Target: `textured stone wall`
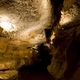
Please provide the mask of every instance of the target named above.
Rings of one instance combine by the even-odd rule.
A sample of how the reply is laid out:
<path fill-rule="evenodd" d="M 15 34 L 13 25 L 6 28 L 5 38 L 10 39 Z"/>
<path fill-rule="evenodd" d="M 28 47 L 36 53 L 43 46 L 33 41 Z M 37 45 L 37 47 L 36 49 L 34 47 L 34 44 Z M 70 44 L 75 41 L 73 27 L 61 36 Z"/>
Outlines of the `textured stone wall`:
<path fill-rule="evenodd" d="M 52 47 L 52 52 L 53 56 L 51 65 L 48 68 L 52 75 L 57 79 L 61 78 L 61 80 L 78 80 L 80 79 L 78 75 L 79 74 L 80 74 L 78 70 L 79 70 L 79 66 L 77 66 L 80 62 L 79 58 L 80 42 L 80 8 L 78 2 L 77 2 L 74 0 L 64 0 L 64 3 L 63 8 L 61 12 L 61 18 L 59 22 L 59 25 L 55 26 L 58 28 L 56 29 L 55 27 L 54 32 L 54 33 L 53 37 L 54 35 L 52 42 L 53 42 Z M 73 78 L 73 73 L 76 76 L 74 77 Z M 75 72 L 76 69 L 76 74 Z"/>
<path fill-rule="evenodd" d="M 34 4 L 38 1 L 39 5 L 37 4 L 33 6 L 33 0 L 27 0 L 22 2 L 22 0 L 0 0 L 0 21 L 2 18 L 2 14 L 6 12 L 6 15 L 13 18 L 10 19 L 12 20 L 10 21 L 14 22 L 13 17 L 16 21 L 16 17 L 17 18 L 17 22 L 16 23 L 19 21 L 18 26 L 17 24 L 18 28 L 17 32 L 14 31 L 9 33 L 7 32 L 0 26 L 0 79 L 4 80 L 9 79 L 13 80 L 16 76 L 17 79 L 18 74 L 17 70 L 23 65 L 30 65 L 36 63 L 40 65 L 40 66 L 47 67 L 48 64 L 48 71 L 53 75 L 56 80 L 60 79 L 60 78 L 64 80 L 69 80 L 74 74 L 75 76 L 71 79 L 74 80 L 80 80 L 80 78 L 76 79 L 76 76 L 79 75 L 78 71 L 74 71 L 77 67 L 78 65 L 78 69 L 79 71 L 79 59 L 80 41 L 80 10 L 79 5 L 80 7 L 80 2 L 77 2 L 77 0 L 64 0 L 63 5 L 61 0 L 61 4 L 57 3 L 55 5 L 56 0 L 52 0 L 54 1 L 51 7 L 50 4 L 51 6 L 50 2 L 45 2 L 49 0 L 41 0 L 39 4 L 39 0 L 35 0 L 34 0 Z M 53 35 L 51 35 L 51 39 L 49 34 L 49 38 L 52 41 L 47 43 L 49 44 L 45 44 L 48 37 L 46 37 L 45 32 L 43 29 L 48 26 L 51 26 L 48 28 L 53 30 L 50 30 L 50 33 L 53 32 Z M 52 55 L 52 60 L 51 58 L 48 53 L 51 53 Z M 46 45 L 39 46 L 37 46 L 43 43 Z M 27 29 L 28 28 L 30 28 L 27 30 L 31 32 L 30 33 L 26 32 Z M 51 8 L 53 8 L 52 11 L 53 11 L 53 15 L 52 16 Z M 51 21 L 51 17 L 53 17 L 55 18 Z M 29 25 L 29 27 L 26 23 L 26 20 Z M 18 15 L 17 17 L 15 16 L 12 14 Z M 25 11 L 25 6 L 27 6 L 26 10 Z M 43 4 L 46 3 L 43 7 L 42 3 Z M 38 9 L 38 5 L 39 7 L 41 9 Z M 36 44 L 31 44 L 33 43 L 38 43 Z M 50 62 L 50 58 L 51 60 L 51 65 Z M 52 26 L 51 23 L 52 22 L 53 22 Z M 27 25 L 27 27 L 25 26 L 23 25 Z M 50 49 L 51 51 L 47 50 Z M 39 19 L 41 21 L 38 21 Z M 6 8 L 7 10 L 4 9 Z M 38 22 L 36 23 L 37 20 Z M 14 36 L 15 38 L 12 37 Z M 34 27 L 33 25 L 34 23 Z M 40 5 L 42 6 L 39 6 Z M 41 11 L 43 12 L 40 12 Z M 45 63 L 45 66 L 44 65 Z M 74 73 L 75 72 L 77 73 Z"/>

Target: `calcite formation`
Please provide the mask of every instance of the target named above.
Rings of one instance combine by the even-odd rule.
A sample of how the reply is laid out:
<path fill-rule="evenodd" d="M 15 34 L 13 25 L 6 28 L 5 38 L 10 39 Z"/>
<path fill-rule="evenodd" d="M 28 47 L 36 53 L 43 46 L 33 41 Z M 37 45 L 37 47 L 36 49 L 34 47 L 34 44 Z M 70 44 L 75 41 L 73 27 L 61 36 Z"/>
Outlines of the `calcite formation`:
<path fill-rule="evenodd" d="M 18 74 L 18 70 L 21 66 L 25 65 L 29 65 L 34 64 L 34 62 L 38 63 L 38 60 L 40 63 L 40 61 L 44 62 L 39 58 L 41 57 L 44 58 L 43 55 L 44 54 L 44 56 L 49 55 L 47 54 L 49 48 L 51 50 L 50 52 L 53 56 L 51 63 L 48 67 L 49 72 L 53 75 L 56 80 L 63 78 L 63 80 L 67 80 L 64 78 L 69 78 L 66 76 L 70 76 L 68 74 L 70 73 L 72 69 L 71 65 L 77 65 L 80 63 L 79 61 L 78 52 L 80 48 L 76 46 L 80 46 L 80 2 L 79 0 L 60 0 L 59 2 L 61 1 L 61 3 L 60 3 L 56 2 L 59 0 L 0 0 L 0 79 L 3 80 L 17 80 Z M 46 53 L 42 53 L 44 51 L 44 47 L 41 48 L 43 50 L 41 53 L 39 57 L 39 54 L 37 53 L 40 53 L 38 49 L 39 45 L 41 44 L 44 43 L 47 47 L 45 47 L 47 50 L 45 51 Z M 46 56 L 44 60 L 45 64 L 47 64 L 48 65 L 46 61 Z M 47 33 L 46 35 L 46 30 L 51 30 Z M 77 79 L 71 79 L 74 80 L 79 80 Z M 73 57 L 76 55 L 78 57 Z M 48 59 L 50 58 L 48 57 L 47 57 Z M 71 59 L 71 60 L 68 59 L 72 58 Z M 78 73 L 77 70 L 76 73 Z M 75 78 L 77 77 L 75 76 L 74 76 Z M 48 38 L 47 36 L 48 34 Z M 49 37 L 49 41 L 48 39 Z"/>
<path fill-rule="evenodd" d="M 34 61 L 34 57 L 36 57 L 37 53 L 36 49 L 35 51 L 36 46 L 40 44 L 45 42 L 46 40 L 44 29 L 48 27 L 51 23 L 51 5 L 50 1 L 44 0 L 0 0 L 0 79 L 4 80 L 8 80 L 9 79 L 13 80 L 14 76 L 17 77 L 17 70 L 23 65 L 29 65 L 33 63 Z"/>

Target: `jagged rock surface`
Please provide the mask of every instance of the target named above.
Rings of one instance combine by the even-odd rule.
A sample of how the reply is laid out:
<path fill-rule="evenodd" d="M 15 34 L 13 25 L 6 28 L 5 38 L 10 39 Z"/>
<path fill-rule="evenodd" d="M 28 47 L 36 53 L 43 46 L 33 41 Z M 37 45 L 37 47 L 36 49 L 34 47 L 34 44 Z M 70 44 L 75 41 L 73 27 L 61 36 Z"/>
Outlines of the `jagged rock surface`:
<path fill-rule="evenodd" d="M 71 6 L 65 5 L 66 3 L 64 4 L 65 6 L 62 11 L 66 14 L 63 15 L 62 13 L 61 17 L 62 23 L 65 23 L 61 25 L 61 23 L 59 23 L 58 29 L 54 31 L 55 35 L 55 38 L 53 40 L 52 51 L 53 55 L 52 62 L 50 66 L 48 68 L 52 75 L 57 79 L 63 78 L 60 80 L 78 80 L 80 79 L 79 74 L 80 74 L 78 70 L 79 70 L 80 64 L 79 66 L 80 61 L 79 58 L 80 42 L 80 8 L 78 3 L 79 2 L 75 3 L 75 1 L 71 3 L 74 3 L 70 5 Z M 72 16 L 73 19 L 69 18 Z M 66 12 L 65 8 L 68 10 Z M 77 65 L 78 65 L 77 67 L 73 67 Z M 69 7 L 67 8 L 66 8 L 67 6 Z M 68 21 L 68 22 L 66 21 L 67 19 Z M 76 73 L 75 71 L 76 68 Z M 69 20 L 70 19 L 72 20 Z"/>

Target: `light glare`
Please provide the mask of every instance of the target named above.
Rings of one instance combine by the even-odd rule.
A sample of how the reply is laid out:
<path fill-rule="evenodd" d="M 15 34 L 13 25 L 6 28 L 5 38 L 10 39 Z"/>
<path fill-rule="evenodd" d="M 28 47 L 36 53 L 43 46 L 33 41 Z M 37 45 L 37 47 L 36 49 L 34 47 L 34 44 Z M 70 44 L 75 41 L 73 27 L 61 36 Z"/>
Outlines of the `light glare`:
<path fill-rule="evenodd" d="M 4 30 L 9 32 L 11 28 L 11 24 L 8 22 L 1 22 L 1 26 Z"/>
<path fill-rule="evenodd" d="M 17 30 L 15 29 L 15 25 L 14 25 L 10 22 L 9 18 L 5 16 L 1 16 L 0 23 L 0 27 L 4 28 L 3 29 L 3 31 L 11 32 Z"/>

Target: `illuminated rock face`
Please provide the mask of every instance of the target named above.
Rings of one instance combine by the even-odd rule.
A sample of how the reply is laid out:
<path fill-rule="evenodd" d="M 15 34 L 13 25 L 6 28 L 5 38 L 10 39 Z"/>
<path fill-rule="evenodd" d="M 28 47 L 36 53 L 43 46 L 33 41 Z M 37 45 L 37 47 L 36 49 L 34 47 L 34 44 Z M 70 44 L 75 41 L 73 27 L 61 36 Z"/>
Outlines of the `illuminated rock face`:
<path fill-rule="evenodd" d="M 0 0 L 0 79 L 7 80 L 14 79 L 14 76 L 17 77 L 17 70 L 23 65 L 28 65 L 32 64 L 37 56 L 37 52 L 38 52 L 36 49 L 37 45 L 41 44 L 46 42 L 46 38 L 45 34 L 44 29 L 51 25 L 51 19 L 52 15 L 51 8 L 52 7 L 50 1 L 51 0 Z M 61 12 L 61 18 L 58 24 L 58 31 L 54 29 L 53 34 L 51 37 L 52 42 L 50 43 L 52 44 L 51 46 L 53 57 L 51 65 L 48 68 L 50 72 L 51 72 L 54 77 L 58 79 L 59 78 L 63 75 L 66 69 L 66 65 L 67 63 L 64 56 L 66 49 L 68 49 L 67 45 L 68 47 L 69 45 L 67 44 L 70 44 L 74 34 L 74 27 L 80 24 L 79 21 L 80 23 L 80 17 L 79 12 L 80 14 L 80 9 L 75 4 L 73 6 L 73 4 L 75 1 L 73 2 L 70 0 L 71 2 L 71 5 L 65 5 L 68 1 L 68 0 L 64 0 L 64 3 L 63 8 Z M 78 36 L 80 33 L 80 29 L 78 26 L 75 30 L 76 30 L 76 35 L 78 40 Z M 48 46 L 50 47 L 49 44 Z M 79 24 L 77 24 L 78 22 Z M 74 26 L 72 26 L 73 24 Z"/>
<path fill-rule="evenodd" d="M 18 1 L 14 0 L 13 1 L 9 0 L 10 1 L 4 0 L 5 1 L 1 0 L 0 3 L 0 25 L 3 29 L 4 33 L 6 31 L 9 35 L 9 37 L 15 39 L 25 41 L 32 44 L 32 43 L 34 44 L 38 42 L 38 43 L 43 42 L 46 40 L 44 39 L 45 37 L 43 30 L 45 28 L 49 25 L 50 25 L 51 19 L 51 10 L 50 1 L 44 0 L 45 1 L 40 0 L 42 1 L 36 0 L 32 1 L 30 0 L 26 1 L 28 0 L 23 1 L 21 0 Z M 36 34 L 37 34 L 38 34 L 37 36 Z M 35 34 L 36 36 L 35 38 Z"/>
<path fill-rule="evenodd" d="M 0 79 L 4 80 L 8 79 L 10 80 L 12 76 L 12 80 L 17 74 L 17 69 L 18 69 L 23 65 L 28 65 L 32 64 L 34 60 L 32 59 L 34 55 L 35 58 L 37 53 L 37 52 L 32 48 L 37 46 L 36 45 L 40 44 L 46 41 L 45 32 L 44 34 L 44 29 L 48 27 L 51 23 L 51 5 L 49 0 L 0 0 Z"/>
<path fill-rule="evenodd" d="M 61 12 L 61 18 L 59 22 L 59 25 L 57 26 L 58 28 L 59 29 L 55 30 L 54 31 L 55 34 L 52 35 L 56 37 L 55 38 L 53 37 L 52 43 L 53 41 L 53 46 L 52 51 L 54 56 L 53 57 L 51 65 L 48 68 L 49 70 L 56 79 L 59 80 L 57 79 L 64 80 L 79 80 L 80 78 L 80 72 L 78 71 L 80 67 L 80 55 L 79 57 L 80 49 L 80 6 L 79 8 L 80 4 L 76 1 L 78 0 L 64 0 L 64 4 L 62 5 L 64 5 Z M 71 3 L 69 6 L 70 1 Z M 68 2 L 68 6 L 67 4 Z M 79 66 L 76 66 L 77 65 Z"/>

